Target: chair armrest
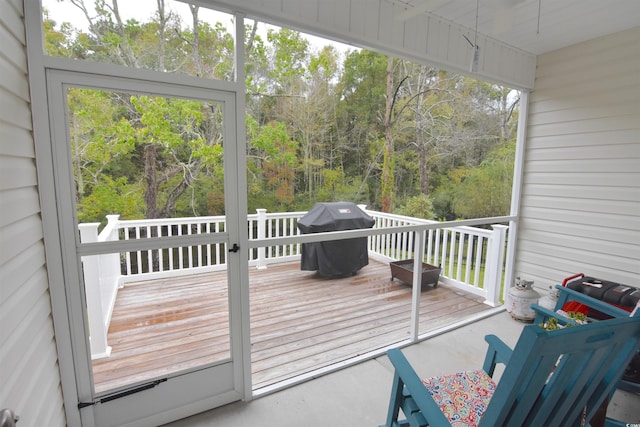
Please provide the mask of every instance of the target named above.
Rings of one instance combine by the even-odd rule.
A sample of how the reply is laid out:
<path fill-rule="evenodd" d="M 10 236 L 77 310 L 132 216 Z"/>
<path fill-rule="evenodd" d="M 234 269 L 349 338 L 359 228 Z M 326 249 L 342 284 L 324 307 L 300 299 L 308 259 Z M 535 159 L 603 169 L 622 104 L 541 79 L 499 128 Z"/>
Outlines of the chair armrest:
<path fill-rule="evenodd" d="M 485 341 L 489 344 L 483 366 L 484 371 L 490 376 L 493 377 L 496 365 L 496 364 L 501 363 L 507 365 L 512 355 L 512 349 L 507 346 L 504 342 L 494 335 L 485 335 Z"/>
<path fill-rule="evenodd" d="M 394 390 L 397 386 L 399 393 L 392 392 L 392 400 L 390 403 L 389 414 L 386 426 L 395 425 L 392 419 L 392 411 L 397 418 L 397 407 L 403 408 L 403 411 L 407 417 L 411 416 L 404 411 L 406 407 L 400 402 L 393 402 L 402 395 L 402 399 L 410 399 L 418 407 L 421 414 L 427 421 L 429 426 L 434 427 L 450 427 L 451 425 L 441 411 L 439 407 L 430 394 L 401 351 L 397 349 L 387 351 L 387 355 L 395 369 L 394 378 Z"/>
<path fill-rule="evenodd" d="M 555 318 L 560 325 L 568 325 L 566 324 L 576 325 L 575 320 L 561 315 L 544 307 L 542 307 L 537 304 L 532 304 L 531 307 L 536 313 L 536 316 L 534 320 L 534 324 L 541 324 L 545 322 L 551 318 Z"/>

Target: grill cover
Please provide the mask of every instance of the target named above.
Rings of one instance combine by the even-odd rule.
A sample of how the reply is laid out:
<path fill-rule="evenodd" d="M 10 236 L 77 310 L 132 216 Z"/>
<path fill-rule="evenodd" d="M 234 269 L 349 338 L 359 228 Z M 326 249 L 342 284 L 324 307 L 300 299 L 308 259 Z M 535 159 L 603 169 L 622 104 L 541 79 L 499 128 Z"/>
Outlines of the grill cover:
<path fill-rule="evenodd" d="M 301 270 L 317 271 L 324 276 L 342 276 L 353 275 L 361 268 L 368 265 L 367 237 L 335 241 L 304 243 L 302 246 L 301 259 Z M 375 222 L 373 218 L 368 215 L 352 202 L 334 202 L 332 203 L 316 203 L 311 210 L 298 221 L 297 225 L 302 234 L 312 233 L 372 228 Z"/>

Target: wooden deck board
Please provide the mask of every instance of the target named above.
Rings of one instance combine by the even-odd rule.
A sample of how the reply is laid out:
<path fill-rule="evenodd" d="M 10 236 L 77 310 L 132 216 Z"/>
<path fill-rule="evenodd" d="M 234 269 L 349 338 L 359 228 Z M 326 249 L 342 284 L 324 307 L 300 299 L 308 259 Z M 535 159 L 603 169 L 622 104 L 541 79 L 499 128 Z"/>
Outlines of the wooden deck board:
<path fill-rule="evenodd" d="M 391 282 L 388 264 L 370 259 L 370 264 L 351 277 L 327 279 L 309 271 L 301 271 L 297 262 L 269 266 L 266 270 L 250 269 L 250 279 L 252 379 L 256 389 L 363 354 L 408 338 L 411 307 L 411 287 L 396 280 Z M 192 368 L 201 364 L 214 363 L 229 358 L 229 349 L 226 272 L 216 272 L 129 284 L 119 291 L 107 340 L 112 347 L 112 355 L 108 358 L 96 360 L 93 364 L 94 381 L 98 392 Z M 481 298 L 441 285 L 436 288 L 429 288 L 421 293 L 420 333 L 436 329 L 489 308 Z"/>

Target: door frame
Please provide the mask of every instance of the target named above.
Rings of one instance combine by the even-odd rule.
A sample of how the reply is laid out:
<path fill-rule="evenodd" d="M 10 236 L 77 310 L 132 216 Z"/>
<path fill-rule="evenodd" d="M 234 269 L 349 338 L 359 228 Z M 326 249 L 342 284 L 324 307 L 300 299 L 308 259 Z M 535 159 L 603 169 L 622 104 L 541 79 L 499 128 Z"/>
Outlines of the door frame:
<path fill-rule="evenodd" d="M 139 412 L 140 405 L 148 405 L 149 411 L 140 418 L 131 417 L 131 425 L 150 425 L 180 418 L 237 400 L 250 398 L 251 383 L 248 314 L 248 253 L 244 250 L 228 254 L 228 278 L 231 349 L 231 360 L 227 365 L 228 373 L 220 364 L 198 373 L 195 383 L 187 381 L 188 375 L 172 377 L 171 383 L 205 393 L 223 378 L 230 385 L 229 389 L 220 388 L 218 395 L 194 400 L 193 393 L 167 392 L 167 384 L 162 384 L 154 389 L 105 403 L 83 406 L 88 402 L 99 400 L 100 396 L 93 393 L 90 350 L 84 322 L 77 320 L 85 318 L 83 291 L 70 285 L 81 283 L 79 257 L 116 249 L 117 242 L 93 244 L 86 250 L 80 246 L 74 220 L 76 213 L 69 200 L 73 200 L 68 168 L 69 149 L 66 120 L 60 120 L 60 108 L 66 104 L 65 86 L 82 87 L 209 101 L 216 101 L 224 103 L 225 181 L 226 232 L 232 239 L 228 243 L 238 243 L 243 249 L 247 248 L 248 232 L 246 225 L 240 218 L 246 218 L 246 185 L 244 185 L 245 156 L 244 125 L 240 131 L 238 116 L 244 113 L 237 104 L 238 99 L 244 97 L 243 92 L 238 93 L 235 85 L 224 82 L 212 82 L 195 78 L 174 77 L 167 74 L 141 71 L 139 78 L 131 78 L 131 70 L 117 70 L 128 77 L 111 72 L 105 74 L 84 70 L 68 70 L 45 68 L 49 118 L 55 116 L 58 120 L 48 119 L 50 140 L 51 168 L 54 194 L 49 199 L 49 212 L 55 210 L 57 239 L 61 264 L 58 278 L 67 286 L 61 286 L 64 297 L 52 298 L 52 306 L 64 299 L 64 307 L 54 307 L 54 312 L 64 312 L 68 341 L 66 346 L 59 346 L 59 359 L 72 360 L 73 373 L 60 367 L 62 375 L 68 378 L 71 374 L 77 396 L 78 417 L 83 425 L 96 425 L 96 420 L 103 419 L 115 412 Z M 64 151 L 54 143 L 64 137 Z M 56 324 L 56 334 L 60 324 L 59 320 Z"/>

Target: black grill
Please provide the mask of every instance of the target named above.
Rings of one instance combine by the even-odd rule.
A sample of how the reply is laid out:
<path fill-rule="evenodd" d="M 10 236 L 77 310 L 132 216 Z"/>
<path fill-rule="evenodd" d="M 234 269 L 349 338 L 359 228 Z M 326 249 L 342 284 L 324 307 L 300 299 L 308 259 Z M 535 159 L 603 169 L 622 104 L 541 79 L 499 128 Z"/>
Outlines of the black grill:
<path fill-rule="evenodd" d="M 306 243 L 302 244 L 301 263 L 301 270 L 318 271 L 322 276 L 333 277 L 353 275 L 360 269 L 368 264 L 368 258 L 367 237 L 342 240 Z M 375 222 L 373 218 L 368 215 L 352 202 L 334 202 L 332 203 L 316 203 L 311 210 L 298 221 L 298 227 L 302 234 L 372 228 Z"/>

